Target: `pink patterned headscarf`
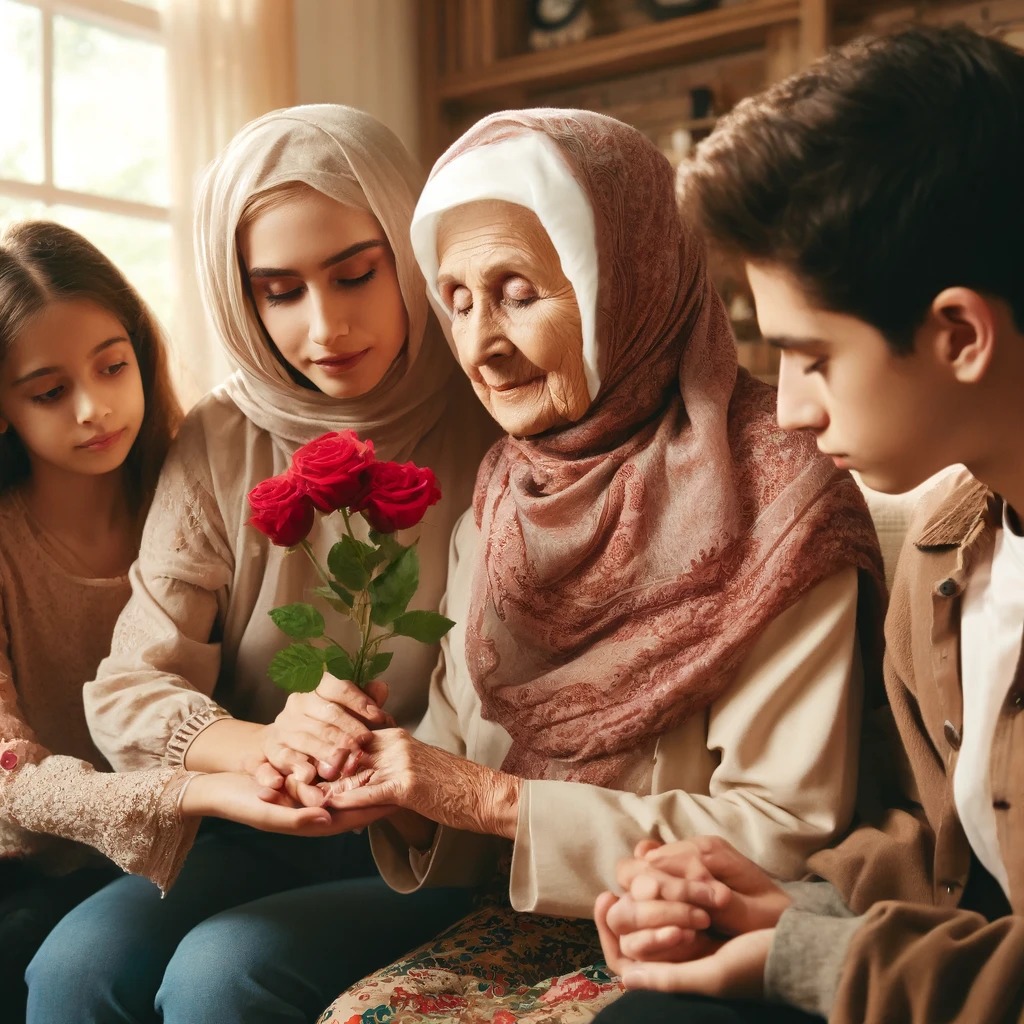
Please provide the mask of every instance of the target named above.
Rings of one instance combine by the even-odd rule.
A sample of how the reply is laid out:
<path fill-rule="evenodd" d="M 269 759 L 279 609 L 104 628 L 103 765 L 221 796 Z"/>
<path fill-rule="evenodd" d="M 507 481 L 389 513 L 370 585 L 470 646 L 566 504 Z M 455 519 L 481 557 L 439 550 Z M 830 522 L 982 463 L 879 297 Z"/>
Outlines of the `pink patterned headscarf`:
<path fill-rule="evenodd" d="M 719 699 L 765 626 L 823 579 L 853 564 L 879 582 L 882 562 L 867 508 L 853 480 L 817 452 L 812 436 L 783 433 L 775 422 L 775 390 L 738 370 L 735 345 L 723 305 L 707 277 L 702 244 L 683 229 L 675 207 L 672 168 L 638 131 L 607 117 L 585 111 L 537 110 L 495 114 L 476 125 L 439 160 L 434 173 L 466 153 L 527 132 L 541 132 L 551 140 L 593 206 L 598 260 L 596 339 L 602 374 L 593 404 L 581 422 L 530 439 L 504 438 L 491 449 L 478 474 L 474 507 L 483 542 L 467 626 L 467 660 L 486 718 L 500 723 L 514 740 L 503 768 L 518 775 L 614 785 L 646 744 Z"/>

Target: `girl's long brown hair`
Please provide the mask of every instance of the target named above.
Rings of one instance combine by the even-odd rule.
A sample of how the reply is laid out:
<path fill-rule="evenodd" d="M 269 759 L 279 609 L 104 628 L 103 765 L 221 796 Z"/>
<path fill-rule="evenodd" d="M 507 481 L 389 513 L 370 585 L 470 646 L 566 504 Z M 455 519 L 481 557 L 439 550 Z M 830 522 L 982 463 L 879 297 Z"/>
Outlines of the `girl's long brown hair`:
<path fill-rule="evenodd" d="M 132 343 L 139 366 L 145 401 L 145 409 L 141 430 L 124 463 L 124 477 L 129 500 L 140 524 L 149 506 L 166 453 L 183 417 L 171 380 L 164 337 L 153 314 L 115 265 L 84 237 L 63 225 L 46 221 L 27 221 L 9 227 L 0 238 L 0 364 L 6 357 L 13 343 L 29 322 L 54 301 L 86 299 L 106 309 L 122 323 Z M 0 434 L 0 494 L 30 476 L 29 455 L 13 430 Z"/>

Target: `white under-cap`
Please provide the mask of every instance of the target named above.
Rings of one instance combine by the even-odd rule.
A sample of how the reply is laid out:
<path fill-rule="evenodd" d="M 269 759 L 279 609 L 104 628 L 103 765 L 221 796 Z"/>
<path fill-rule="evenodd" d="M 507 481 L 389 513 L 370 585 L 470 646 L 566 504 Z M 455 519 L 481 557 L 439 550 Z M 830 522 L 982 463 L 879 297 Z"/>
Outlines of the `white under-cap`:
<path fill-rule="evenodd" d="M 601 384 L 597 349 L 596 326 L 598 267 L 594 213 L 589 199 L 552 141 L 540 132 L 531 132 L 468 150 L 451 160 L 432 175 L 422 192 L 414 212 L 410 229 L 413 250 L 434 301 L 450 314 L 437 288 L 438 269 L 437 234 L 441 214 L 455 207 L 479 200 L 498 200 L 520 205 L 534 212 L 550 238 L 567 279 L 573 287 L 581 317 L 584 367 L 590 397 L 593 402 Z"/>

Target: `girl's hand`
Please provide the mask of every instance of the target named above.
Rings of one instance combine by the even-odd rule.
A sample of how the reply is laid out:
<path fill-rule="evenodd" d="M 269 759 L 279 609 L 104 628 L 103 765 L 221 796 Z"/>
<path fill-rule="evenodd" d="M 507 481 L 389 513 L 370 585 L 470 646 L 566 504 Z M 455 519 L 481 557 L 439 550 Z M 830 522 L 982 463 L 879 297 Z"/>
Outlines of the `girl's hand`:
<path fill-rule="evenodd" d="M 263 831 L 305 836 L 325 836 L 360 828 L 391 812 L 394 808 L 378 808 L 353 812 L 337 812 L 323 806 L 309 807 L 298 805 L 283 793 L 262 788 L 247 774 L 230 772 L 219 772 L 194 776 L 187 785 L 181 799 L 182 816 L 210 816 L 235 821 Z"/>
<path fill-rule="evenodd" d="M 323 796 L 314 785 L 319 779 L 328 780 L 337 778 L 342 769 L 354 770 L 363 746 L 369 738 L 371 728 L 393 724 L 393 719 L 379 708 L 387 697 L 387 684 L 377 681 L 370 683 L 365 693 L 352 683 L 325 674 L 318 688 L 310 693 L 294 693 L 289 696 L 283 709 L 273 723 L 262 727 L 258 744 L 260 758 L 246 766 L 257 782 L 268 788 L 285 790 L 294 799 L 307 806 L 320 806 Z"/>
<path fill-rule="evenodd" d="M 321 786 L 327 794 L 327 806 L 350 810 L 392 805 L 416 812 L 437 823 L 473 832 L 514 838 L 518 818 L 520 779 L 475 763 L 419 741 L 402 729 L 390 728 L 373 732 L 363 751 L 359 767 L 354 774 Z"/>

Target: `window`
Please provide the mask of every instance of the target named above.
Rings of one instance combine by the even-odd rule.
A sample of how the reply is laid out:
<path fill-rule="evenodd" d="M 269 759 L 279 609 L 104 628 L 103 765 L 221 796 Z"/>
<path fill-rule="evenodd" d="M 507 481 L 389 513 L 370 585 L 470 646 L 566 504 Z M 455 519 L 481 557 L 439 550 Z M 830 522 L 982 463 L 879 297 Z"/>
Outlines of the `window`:
<path fill-rule="evenodd" d="M 157 0 L 0 0 L 0 89 L 7 102 L 4 128 L 0 133 L 0 225 L 22 218 L 46 216 L 80 231 L 113 260 L 150 303 L 165 326 L 171 327 L 173 286 L 168 161 L 167 57 Z"/>

